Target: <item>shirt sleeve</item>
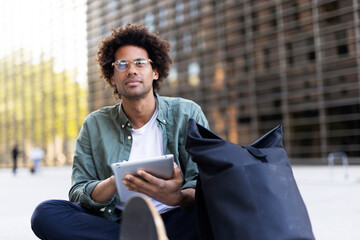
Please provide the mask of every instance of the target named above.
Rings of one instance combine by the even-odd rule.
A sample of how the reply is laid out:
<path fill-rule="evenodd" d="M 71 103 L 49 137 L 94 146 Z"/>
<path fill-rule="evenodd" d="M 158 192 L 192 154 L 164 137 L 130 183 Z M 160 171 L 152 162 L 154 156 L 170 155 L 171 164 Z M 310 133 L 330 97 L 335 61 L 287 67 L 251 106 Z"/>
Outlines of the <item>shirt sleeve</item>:
<path fill-rule="evenodd" d="M 81 129 L 77 140 L 76 147 L 73 164 L 72 174 L 71 178 L 72 186 L 69 192 L 69 199 L 73 202 L 91 210 L 100 211 L 104 208 L 110 205 L 114 201 L 115 195 L 110 201 L 106 202 L 98 202 L 94 201 L 91 197 L 92 192 L 96 186 L 100 181 L 97 176 L 96 167 L 92 153 L 91 144 L 91 139 L 89 135 L 88 124 L 86 119 Z"/>
<path fill-rule="evenodd" d="M 179 152 L 182 163 L 185 168 L 183 171 L 184 177 L 184 183 L 182 187 L 182 189 L 191 188 L 196 188 L 196 180 L 198 176 L 198 169 L 196 163 L 192 161 L 191 157 L 187 152 L 185 149 L 185 145 L 181 146 L 180 147 Z M 209 125 L 205 115 L 201 109 L 200 105 L 194 104 L 194 109 L 193 113 L 190 117 L 197 121 L 200 124 L 205 127 L 209 129 Z"/>

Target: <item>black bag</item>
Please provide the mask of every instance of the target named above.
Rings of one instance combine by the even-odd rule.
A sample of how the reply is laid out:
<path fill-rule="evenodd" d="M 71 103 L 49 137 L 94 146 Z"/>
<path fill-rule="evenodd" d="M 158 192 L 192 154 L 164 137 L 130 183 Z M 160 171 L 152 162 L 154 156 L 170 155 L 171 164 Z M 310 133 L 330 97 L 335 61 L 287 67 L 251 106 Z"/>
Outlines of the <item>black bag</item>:
<path fill-rule="evenodd" d="M 199 171 L 199 176 L 196 188 L 196 196 L 195 205 L 200 238 L 206 240 L 216 239 L 257 240 L 314 239 L 310 220 L 304 203 L 296 184 L 287 155 L 282 144 L 282 129 L 281 124 L 269 132 L 251 145 L 243 146 L 236 145 L 226 141 L 190 119 L 188 125 L 186 149 L 191 156 L 193 161 L 197 163 Z"/>

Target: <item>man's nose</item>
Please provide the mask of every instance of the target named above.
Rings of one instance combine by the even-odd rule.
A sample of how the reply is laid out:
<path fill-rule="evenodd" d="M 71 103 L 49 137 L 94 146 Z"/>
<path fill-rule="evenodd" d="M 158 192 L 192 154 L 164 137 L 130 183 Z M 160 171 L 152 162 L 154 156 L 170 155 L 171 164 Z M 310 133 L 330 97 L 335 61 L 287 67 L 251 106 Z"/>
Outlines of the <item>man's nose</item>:
<path fill-rule="evenodd" d="M 127 69 L 129 75 L 132 74 L 137 74 L 138 70 L 135 66 L 133 62 L 130 62 L 129 65 L 128 71 Z"/>

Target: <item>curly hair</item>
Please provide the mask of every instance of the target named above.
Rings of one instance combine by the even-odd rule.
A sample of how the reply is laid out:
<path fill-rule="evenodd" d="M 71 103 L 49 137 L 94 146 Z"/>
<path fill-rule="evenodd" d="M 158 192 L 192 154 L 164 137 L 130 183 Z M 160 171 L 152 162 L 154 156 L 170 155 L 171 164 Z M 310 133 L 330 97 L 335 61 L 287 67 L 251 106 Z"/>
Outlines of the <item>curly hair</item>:
<path fill-rule="evenodd" d="M 102 40 L 97 54 L 96 61 L 98 65 L 101 77 L 105 81 L 113 88 L 113 94 L 115 98 L 121 98 L 116 86 L 111 84 L 111 79 L 114 73 L 114 69 L 112 64 L 115 60 L 114 54 L 121 46 L 132 45 L 143 48 L 147 51 L 149 57 L 152 61 L 152 67 L 157 70 L 159 76 L 157 80 L 153 82 L 153 88 L 156 92 L 160 90 L 160 86 L 162 81 L 167 78 L 172 60 L 168 53 L 171 45 L 168 41 L 162 39 L 157 35 L 149 32 L 148 28 L 141 25 L 127 23 L 125 27 L 116 29 L 111 28 L 112 34 Z"/>

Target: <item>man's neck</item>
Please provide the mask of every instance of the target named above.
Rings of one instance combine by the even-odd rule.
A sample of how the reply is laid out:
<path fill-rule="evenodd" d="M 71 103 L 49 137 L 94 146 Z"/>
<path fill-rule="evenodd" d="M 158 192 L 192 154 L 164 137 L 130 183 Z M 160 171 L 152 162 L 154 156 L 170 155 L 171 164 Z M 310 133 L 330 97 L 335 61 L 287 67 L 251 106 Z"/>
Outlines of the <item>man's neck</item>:
<path fill-rule="evenodd" d="M 145 125 L 151 118 L 153 115 L 156 109 L 155 96 L 152 94 L 145 98 L 133 99 L 123 99 L 122 102 L 122 106 L 125 113 L 127 117 L 130 121 L 134 129 L 138 129 Z"/>

